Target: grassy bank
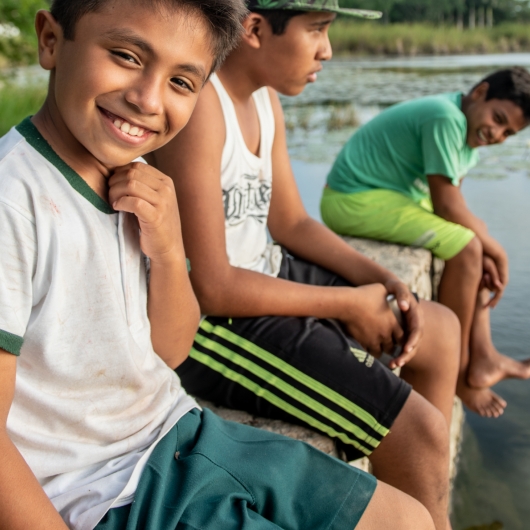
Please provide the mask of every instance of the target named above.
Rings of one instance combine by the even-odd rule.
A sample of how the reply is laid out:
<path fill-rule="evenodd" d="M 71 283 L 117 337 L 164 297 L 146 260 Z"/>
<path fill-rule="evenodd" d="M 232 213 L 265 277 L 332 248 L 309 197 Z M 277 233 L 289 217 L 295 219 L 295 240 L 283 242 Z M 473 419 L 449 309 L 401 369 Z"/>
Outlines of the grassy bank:
<path fill-rule="evenodd" d="M 481 28 L 460 30 L 453 26 L 442 26 L 438 27 L 425 24 L 396 24 L 384 25 L 380 23 L 368 22 L 364 23 L 339 20 L 330 27 L 330 38 L 335 54 L 380 55 L 430 55 L 453 54 L 498 53 L 530 51 L 530 25 L 522 24 L 503 24 L 489 28 Z"/>
<path fill-rule="evenodd" d="M 46 87 L 23 87 L 7 84 L 0 88 L 0 136 L 5 134 L 11 127 L 17 124 L 25 117 L 36 112 L 42 104 L 46 95 Z"/>

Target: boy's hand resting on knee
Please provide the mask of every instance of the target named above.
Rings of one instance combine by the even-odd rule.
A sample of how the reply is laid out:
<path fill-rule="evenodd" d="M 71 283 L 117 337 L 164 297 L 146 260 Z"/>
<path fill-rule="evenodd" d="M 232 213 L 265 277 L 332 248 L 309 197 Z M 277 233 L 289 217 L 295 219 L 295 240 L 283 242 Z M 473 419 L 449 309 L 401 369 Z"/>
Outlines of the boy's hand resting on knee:
<path fill-rule="evenodd" d="M 109 202 L 115 210 L 127 212 L 135 214 L 138 220 L 141 233 L 140 238 L 141 250 L 153 261 L 173 260 L 182 254 L 179 243 L 181 241 L 180 222 L 175 190 L 171 179 L 153 167 L 139 162 L 134 162 L 116 169 L 109 181 Z"/>
<path fill-rule="evenodd" d="M 489 256 L 485 255 L 483 257 L 483 275 L 481 283 L 481 287 L 487 288 L 493 294 L 486 307 L 494 308 L 503 296 L 508 280 L 508 268 L 507 259 L 500 262 L 501 268 L 499 271 L 498 262 Z"/>
<path fill-rule="evenodd" d="M 403 366 L 413 358 L 416 353 L 423 334 L 424 323 L 423 312 L 418 302 L 406 284 L 398 280 L 391 280 L 384 283 L 388 293 L 395 296 L 399 308 L 405 315 L 407 332 L 407 336 L 402 339 L 406 340 L 401 354 L 392 361 L 389 365 L 392 369 Z"/>
<path fill-rule="evenodd" d="M 423 330 L 423 316 L 418 303 L 412 294 L 404 284 L 395 279 L 384 284 L 370 284 L 355 288 L 355 301 L 350 314 L 345 315 L 341 320 L 347 331 L 371 354 L 378 356 L 383 352 L 392 353 L 396 345 L 405 340 L 404 332 L 397 321 L 387 300 L 388 294 L 393 294 L 398 302 L 399 307 L 406 315 L 409 333 L 401 355 L 390 363 L 390 368 L 400 367 L 407 363 L 415 355 Z"/>

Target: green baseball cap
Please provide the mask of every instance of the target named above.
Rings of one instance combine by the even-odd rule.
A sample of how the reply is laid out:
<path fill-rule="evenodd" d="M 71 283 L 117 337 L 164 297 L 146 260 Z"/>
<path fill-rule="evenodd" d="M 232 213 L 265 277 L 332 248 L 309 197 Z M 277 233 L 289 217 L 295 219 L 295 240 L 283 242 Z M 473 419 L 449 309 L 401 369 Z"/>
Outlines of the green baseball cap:
<path fill-rule="evenodd" d="M 250 11 L 254 9 L 263 10 L 271 9 L 310 11 L 326 11 L 368 19 L 377 19 L 382 16 L 382 12 L 368 10 L 345 8 L 340 8 L 338 4 L 338 0 L 246 0 L 247 6 Z"/>

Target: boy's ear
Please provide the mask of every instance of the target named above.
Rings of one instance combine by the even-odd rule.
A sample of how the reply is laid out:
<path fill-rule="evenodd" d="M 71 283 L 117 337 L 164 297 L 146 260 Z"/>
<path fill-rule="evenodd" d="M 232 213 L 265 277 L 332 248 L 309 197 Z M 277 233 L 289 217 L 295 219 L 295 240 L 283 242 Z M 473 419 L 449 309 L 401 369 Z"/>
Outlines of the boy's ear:
<path fill-rule="evenodd" d="M 265 31 L 270 30 L 267 20 L 259 14 L 251 12 L 245 19 L 242 24 L 243 26 L 242 41 L 246 42 L 251 48 L 258 49 L 262 46 L 262 41 Z"/>
<path fill-rule="evenodd" d="M 473 101 L 477 102 L 478 101 L 485 101 L 489 87 L 489 83 L 485 82 L 483 82 L 476 86 L 475 88 L 471 93 L 470 95 Z"/>
<path fill-rule="evenodd" d="M 35 25 L 38 41 L 39 62 L 42 68 L 47 70 L 51 70 L 55 67 L 58 43 L 63 40 L 63 32 L 61 27 L 51 13 L 45 10 L 39 10 L 36 16 Z"/>

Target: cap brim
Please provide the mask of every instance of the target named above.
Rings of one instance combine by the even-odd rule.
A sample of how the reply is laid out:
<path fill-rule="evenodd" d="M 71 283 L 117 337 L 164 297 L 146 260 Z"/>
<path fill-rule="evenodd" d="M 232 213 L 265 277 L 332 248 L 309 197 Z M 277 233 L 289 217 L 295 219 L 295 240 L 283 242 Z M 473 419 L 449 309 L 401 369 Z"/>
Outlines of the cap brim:
<path fill-rule="evenodd" d="M 323 6 L 325 7 L 317 6 L 302 6 L 295 5 L 291 6 L 286 6 L 281 9 L 291 9 L 305 11 L 318 11 L 322 12 L 324 11 L 331 12 L 348 16 L 367 19 L 377 19 L 381 18 L 383 13 L 379 11 L 368 10 L 348 8 L 338 8 Z"/>
<path fill-rule="evenodd" d="M 333 9 L 332 11 L 342 15 L 352 16 L 360 18 L 371 19 L 378 19 L 382 17 L 383 13 L 379 11 L 368 10 L 345 8 L 339 8 L 337 9 Z"/>

